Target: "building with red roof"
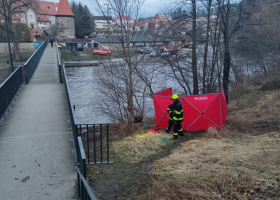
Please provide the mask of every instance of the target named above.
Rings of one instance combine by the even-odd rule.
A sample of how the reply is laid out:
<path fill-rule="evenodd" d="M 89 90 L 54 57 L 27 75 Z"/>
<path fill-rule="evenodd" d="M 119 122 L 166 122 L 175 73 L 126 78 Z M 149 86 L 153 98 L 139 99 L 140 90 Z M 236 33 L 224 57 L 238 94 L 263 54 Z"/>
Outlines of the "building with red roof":
<path fill-rule="evenodd" d="M 21 21 L 19 17 L 19 16 L 14 14 L 13 16 L 12 14 L 12 22 L 15 23 L 20 23 Z"/>
<path fill-rule="evenodd" d="M 63 38 L 75 38 L 75 30 L 74 15 L 72 11 L 69 3 L 68 0 L 60 0 L 57 10 L 56 15 L 57 25 L 58 23 L 59 29 L 62 31 L 58 31 L 58 37 Z"/>
<path fill-rule="evenodd" d="M 121 30 L 121 29 L 132 30 L 133 28 L 134 26 L 135 28 L 135 21 L 132 17 L 128 16 L 117 16 L 113 21 L 114 26 L 118 29 Z"/>
<path fill-rule="evenodd" d="M 72 11 L 69 3 L 68 0 L 60 0 L 59 5 L 58 3 L 58 8 L 56 14 L 56 16 L 69 16 L 73 17 L 74 15 Z"/>
<path fill-rule="evenodd" d="M 44 1 L 37 1 L 31 4 L 31 6 L 25 7 L 16 8 L 16 14 L 13 15 L 13 23 L 26 23 L 31 30 L 31 35 L 36 36 L 39 34 L 43 33 L 43 29 L 50 33 L 51 26 L 58 25 L 58 29 L 63 30 L 59 32 L 59 37 L 66 38 L 75 38 L 75 34 L 74 15 L 68 2 L 68 0 L 60 0 L 59 3 L 50 2 Z M 20 6 L 21 2 L 18 2 L 14 4 L 15 7 Z"/>

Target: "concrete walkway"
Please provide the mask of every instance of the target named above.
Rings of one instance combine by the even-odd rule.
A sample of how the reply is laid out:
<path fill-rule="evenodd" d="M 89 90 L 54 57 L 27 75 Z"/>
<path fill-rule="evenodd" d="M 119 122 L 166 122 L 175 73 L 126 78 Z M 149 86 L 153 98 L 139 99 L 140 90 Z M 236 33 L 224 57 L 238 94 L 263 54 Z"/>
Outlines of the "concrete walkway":
<path fill-rule="evenodd" d="M 55 49 L 48 44 L 37 69 L 30 83 L 23 88 L 5 120 L 0 128 L 0 200 L 69 200 L 76 199 L 75 183 L 76 179 L 74 146 L 70 140 L 72 136 L 71 132 L 69 131 L 67 107 L 65 96 L 64 87 L 59 81 L 56 53 Z"/>

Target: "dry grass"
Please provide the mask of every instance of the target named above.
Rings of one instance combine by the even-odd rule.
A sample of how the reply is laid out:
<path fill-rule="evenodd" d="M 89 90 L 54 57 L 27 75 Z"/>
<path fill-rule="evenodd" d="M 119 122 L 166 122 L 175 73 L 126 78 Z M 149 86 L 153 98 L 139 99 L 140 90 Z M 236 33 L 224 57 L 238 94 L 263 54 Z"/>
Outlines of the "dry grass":
<path fill-rule="evenodd" d="M 142 194 L 134 199 L 141 200 L 153 199 L 160 200 L 180 200 L 223 200 L 228 199 L 248 200 L 248 196 L 255 192 L 248 188 L 248 185 L 251 181 L 249 177 L 244 174 L 241 174 L 236 178 L 225 175 L 219 174 L 218 176 L 207 174 L 202 173 L 197 176 L 193 176 L 192 179 L 184 180 L 185 179 L 164 178 L 152 177 L 149 181 L 150 185 L 146 185 L 147 189 L 146 193 Z"/>
<path fill-rule="evenodd" d="M 170 146 L 173 142 L 171 139 L 173 136 L 169 134 L 159 133 L 152 134 L 144 133 L 142 134 L 138 134 L 124 138 L 123 140 L 113 142 L 112 145 L 112 149 L 115 154 L 118 154 L 119 157 L 129 163 L 135 163 L 143 161 L 148 158 L 159 153 Z M 162 138 L 167 138 L 167 141 L 162 141 Z"/>
<path fill-rule="evenodd" d="M 147 133 L 148 130 L 154 128 L 155 128 L 156 121 L 155 117 L 144 117 L 144 118 L 142 122 L 133 124 L 133 128 L 134 132 L 132 133 L 126 131 L 128 130 L 127 123 L 123 122 L 116 123 L 111 125 L 110 130 L 110 135 L 112 136 L 111 138 L 115 140 L 119 140 L 131 135 L 136 134 L 142 134 Z M 145 127 L 144 125 L 145 123 Z"/>
<path fill-rule="evenodd" d="M 255 91 L 243 97 L 242 101 L 239 103 L 236 101 L 231 101 L 228 106 L 230 111 L 225 125 L 225 128 L 221 130 L 220 135 L 231 136 L 239 136 L 254 135 L 258 135 L 279 130 L 280 118 L 280 104 L 279 100 L 280 96 L 280 91 L 270 92 L 263 92 Z"/>
<path fill-rule="evenodd" d="M 160 199 L 164 200 L 171 199 L 222 199 L 247 199 L 257 191 L 262 190 L 268 186 L 275 187 L 278 183 L 280 176 L 280 132 L 276 132 L 259 136 L 253 136 L 249 139 L 243 140 L 213 139 L 204 139 L 189 141 L 184 143 L 170 155 L 155 162 L 152 169 L 151 174 L 150 184 L 146 192 L 137 198 L 140 199 Z"/>
<path fill-rule="evenodd" d="M 95 183 L 94 187 L 101 195 L 103 199 L 171 200 L 191 199 L 196 200 L 280 200 L 280 132 L 279 128 L 280 120 L 280 91 L 262 92 L 254 90 L 236 101 L 230 101 L 228 117 L 224 128 L 217 130 L 212 128 L 202 133 L 188 133 L 180 140 L 174 143 L 171 139 L 172 135 L 162 133 L 152 134 L 147 134 L 147 130 L 155 126 L 154 120 L 150 120 L 145 127 L 141 123 L 135 125 L 136 134 L 117 141 L 113 141 L 111 147 L 113 156 L 117 157 L 111 168 L 93 169 L 99 173 L 92 179 Z M 103 187 L 113 181 L 116 186 L 116 191 Z M 121 135 L 123 127 L 117 127 Z M 169 138 L 163 142 L 162 138 Z M 106 194 L 112 195 L 105 198 Z"/>
<path fill-rule="evenodd" d="M 244 96 L 242 100 L 236 101 L 231 101 L 229 106 L 230 112 L 225 126 L 222 130 L 210 129 L 205 132 L 203 138 L 187 141 L 183 143 L 169 155 L 154 162 L 152 169 L 150 172 L 150 177 L 147 181 L 146 190 L 135 199 L 158 199 L 162 200 L 173 199 L 182 199 L 209 200 L 237 199 L 241 200 L 262 199 L 280 199 L 280 193 L 279 188 L 280 176 L 280 134 L 279 130 L 280 108 L 280 91 L 268 92 L 262 92 L 255 91 Z"/>
<path fill-rule="evenodd" d="M 271 177 L 279 177 L 280 173 L 280 133 L 274 133 L 267 134 L 260 136 L 254 136 L 249 139 L 243 140 L 211 139 L 204 139 L 189 141 L 184 143 L 169 156 L 162 159 L 154 163 L 154 168 L 151 173 L 154 175 L 180 177 L 188 178 L 194 174 L 199 174 L 202 172 L 227 174 L 230 168 L 231 175 L 236 176 L 242 171 L 251 176 L 258 182 L 264 182 L 267 184 L 277 183 L 276 179 Z"/>

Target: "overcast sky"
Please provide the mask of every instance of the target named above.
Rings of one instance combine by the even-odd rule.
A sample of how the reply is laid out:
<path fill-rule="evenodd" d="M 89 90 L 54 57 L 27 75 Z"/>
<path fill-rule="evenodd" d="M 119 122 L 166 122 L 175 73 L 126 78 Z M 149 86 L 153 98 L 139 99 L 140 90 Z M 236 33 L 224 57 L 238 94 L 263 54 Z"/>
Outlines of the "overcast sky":
<path fill-rule="evenodd" d="M 164 10 L 165 5 L 169 5 L 172 0 L 145 0 L 145 1 L 141 9 L 141 18 L 142 16 L 146 17 L 149 16 L 153 16 L 157 13 L 160 13 L 163 8 Z M 73 0 L 76 2 L 81 2 L 82 5 L 87 5 L 91 12 L 95 15 L 99 15 L 95 9 L 94 10 L 94 6 L 91 0 Z M 59 2 L 59 0 L 47 0 L 45 1 L 55 2 Z M 72 1 L 72 0 L 68 0 L 70 4 Z"/>
<path fill-rule="evenodd" d="M 153 16 L 157 13 L 161 13 L 163 11 L 161 10 L 166 10 L 170 4 L 175 1 L 173 0 L 145 0 L 145 1 L 140 11 L 140 17 L 148 17 Z M 87 5 L 91 12 L 95 15 L 99 15 L 97 11 L 95 10 L 95 6 L 93 5 L 92 0 L 73 0 L 76 2 L 80 2 L 84 5 Z M 48 1 L 58 2 L 60 0 L 45 0 Z M 242 0 L 233 0 L 231 1 L 239 2 Z M 72 2 L 72 0 L 67 0 L 70 2 Z"/>
<path fill-rule="evenodd" d="M 154 16 L 156 13 L 161 11 L 164 7 L 164 6 L 169 4 L 171 0 L 145 0 L 145 1 L 140 11 L 140 13 L 141 17 Z M 94 15 L 98 15 L 98 14 L 95 10 L 93 4 L 91 0 L 75 0 L 76 2 L 80 2 L 84 5 L 87 5 L 89 9 L 93 12 Z M 68 1 L 71 2 L 71 0 Z"/>

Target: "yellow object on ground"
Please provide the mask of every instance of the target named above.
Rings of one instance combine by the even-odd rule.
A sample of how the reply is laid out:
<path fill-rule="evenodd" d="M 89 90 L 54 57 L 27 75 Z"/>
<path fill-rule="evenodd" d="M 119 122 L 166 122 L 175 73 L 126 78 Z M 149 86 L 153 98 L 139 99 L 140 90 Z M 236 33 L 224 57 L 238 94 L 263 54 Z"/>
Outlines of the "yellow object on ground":
<path fill-rule="evenodd" d="M 144 134 L 135 136 L 138 138 L 144 138 L 150 135 L 151 134 L 146 133 Z"/>

